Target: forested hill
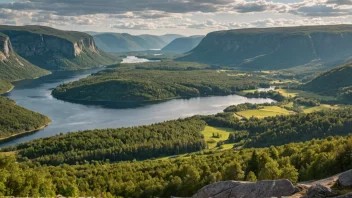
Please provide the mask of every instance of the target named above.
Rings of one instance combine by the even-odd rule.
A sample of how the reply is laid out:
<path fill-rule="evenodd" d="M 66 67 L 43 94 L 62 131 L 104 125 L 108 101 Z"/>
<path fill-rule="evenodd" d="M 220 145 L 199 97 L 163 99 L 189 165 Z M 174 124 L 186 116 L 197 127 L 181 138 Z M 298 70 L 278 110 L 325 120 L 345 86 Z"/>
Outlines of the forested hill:
<path fill-rule="evenodd" d="M 21 134 L 21 133 L 30 132 L 43 127 L 49 124 L 52 121 L 47 117 L 38 113 L 25 109 L 19 106 L 17 106 L 15 102 L 7 98 L 0 96 L 0 140 L 4 139 Z"/>
<path fill-rule="evenodd" d="M 301 87 L 306 90 L 307 90 L 321 94 L 339 96 L 346 100 L 352 100 L 352 62 L 350 62 L 337 67 L 323 73 L 311 81 Z"/>
<path fill-rule="evenodd" d="M 13 49 L 21 56 L 33 64 L 48 70 L 69 70 L 84 69 L 98 66 L 111 64 L 115 62 L 115 58 L 99 50 L 96 46 L 93 37 L 85 33 L 79 32 L 58 30 L 53 28 L 41 26 L 0 26 L 0 31 L 10 37 Z"/>
<path fill-rule="evenodd" d="M 190 37 L 178 38 L 174 40 L 162 49 L 162 51 L 168 52 L 179 53 L 183 53 L 188 52 L 195 48 L 201 41 L 204 37 L 205 36 L 192 36 Z"/>
<path fill-rule="evenodd" d="M 12 47 L 11 41 L 7 35 L 0 33 L 0 94 L 5 92 L 9 90 L 12 86 L 10 81 L 33 78 L 38 77 L 49 74 L 50 72 L 40 68 L 30 63 L 21 57 L 16 53 Z"/>
<path fill-rule="evenodd" d="M 148 35 L 132 35 L 125 33 L 104 33 L 100 34 L 93 35 L 98 48 L 103 50 L 107 52 L 122 52 L 137 51 L 141 51 L 153 49 L 160 49 L 164 47 L 169 43 L 171 39 L 182 37 L 179 35 L 166 35 L 162 36 Z"/>
<path fill-rule="evenodd" d="M 352 41 L 352 25 L 332 25 L 330 26 L 317 26 L 295 27 L 266 28 L 244 29 L 213 32 L 208 34 L 196 48 L 186 55 L 178 59 L 184 61 L 192 61 L 210 64 L 233 66 L 254 70 L 273 69 L 282 69 L 291 68 L 307 64 L 314 60 L 320 61 L 323 65 L 333 63 L 342 63 L 352 55 L 352 47 L 350 44 Z"/>
<path fill-rule="evenodd" d="M 52 93 L 54 97 L 65 100 L 86 101 L 135 102 L 164 100 L 176 98 L 185 98 L 215 95 L 229 95 L 245 89 L 254 89 L 258 88 L 262 85 L 268 85 L 269 80 L 263 77 L 254 75 L 250 78 L 243 76 L 236 76 L 214 70 L 208 70 L 209 66 L 200 65 L 196 63 L 170 62 L 166 62 L 139 64 L 122 66 L 112 69 L 107 69 L 80 80 L 73 82 L 61 85 L 55 88 Z"/>
<path fill-rule="evenodd" d="M 190 197 L 204 186 L 218 181 L 233 180 L 239 181 L 243 180 L 247 181 L 268 180 L 286 178 L 293 182 L 314 180 L 324 178 L 348 170 L 352 165 L 351 151 L 352 137 L 330 137 L 320 140 L 312 140 L 307 142 L 293 143 L 282 146 L 259 149 L 244 149 L 240 151 L 232 150 L 191 154 L 184 157 L 168 158 L 153 160 L 124 162 L 120 163 L 102 163 L 96 162 L 91 164 L 85 163 L 80 165 L 42 166 L 30 160 L 16 162 L 15 157 L 0 154 L 0 168 L 2 179 L 0 183 L 0 196 L 33 197 L 53 197 L 58 194 L 68 197 L 94 196 L 117 197 L 168 197 L 172 196 L 183 197 Z M 87 146 L 86 141 L 79 146 Z"/>
<path fill-rule="evenodd" d="M 198 151 L 204 149 L 206 145 L 201 133 L 205 126 L 205 122 L 200 120 L 192 119 L 177 120 L 146 126 L 125 128 L 113 129 L 95 130 L 72 133 L 36 140 L 31 142 L 18 145 L 17 148 L 22 156 L 44 164 L 57 165 L 64 163 L 72 164 L 95 161 L 126 161 L 136 159 L 141 160 L 165 156 L 169 156 Z"/>

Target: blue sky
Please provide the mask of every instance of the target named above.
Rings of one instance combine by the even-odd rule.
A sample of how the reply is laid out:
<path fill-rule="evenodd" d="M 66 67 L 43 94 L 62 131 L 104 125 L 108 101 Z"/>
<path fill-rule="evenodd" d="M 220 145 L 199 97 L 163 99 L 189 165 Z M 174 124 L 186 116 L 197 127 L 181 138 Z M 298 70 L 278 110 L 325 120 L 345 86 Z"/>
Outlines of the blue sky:
<path fill-rule="evenodd" d="M 212 31 L 243 28 L 312 25 L 322 25 L 348 23 L 352 23 L 352 0 L 189 0 L 185 1 L 177 0 L 15 0 L 0 0 L 0 21 L 2 24 L 15 25 L 22 25 L 33 24 L 50 26 L 62 29 L 85 31 L 116 32 L 126 32 L 134 34 L 156 34 L 175 33 L 187 35 L 206 34 Z"/>

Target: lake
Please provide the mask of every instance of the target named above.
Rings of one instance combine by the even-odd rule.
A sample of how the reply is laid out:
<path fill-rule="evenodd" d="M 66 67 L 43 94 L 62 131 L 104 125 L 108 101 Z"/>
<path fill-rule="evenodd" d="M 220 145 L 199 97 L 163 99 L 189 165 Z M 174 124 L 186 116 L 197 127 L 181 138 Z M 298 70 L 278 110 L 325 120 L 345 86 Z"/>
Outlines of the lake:
<path fill-rule="evenodd" d="M 251 99 L 237 95 L 204 97 L 187 99 L 176 99 L 156 104 L 133 108 L 117 109 L 99 105 L 85 105 L 67 102 L 56 99 L 51 96 L 51 90 L 58 85 L 83 78 L 105 68 L 97 68 L 89 70 L 62 72 L 55 72 L 52 74 L 38 79 L 21 81 L 14 83 L 15 87 L 11 92 L 5 95 L 17 102 L 17 104 L 28 109 L 44 114 L 52 119 L 52 123 L 43 130 L 1 143 L 0 147 L 9 146 L 39 138 L 48 137 L 52 136 L 56 134 L 81 131 L 82 130 L 112 128 L 135 126 L 143 125 L 192 116 L 197 114 L 204 115 L 215 114 L 222 111 L 228 106 L 247 102 L 252 103 L 259 103 L 274 102 L 270 99 Z"/>

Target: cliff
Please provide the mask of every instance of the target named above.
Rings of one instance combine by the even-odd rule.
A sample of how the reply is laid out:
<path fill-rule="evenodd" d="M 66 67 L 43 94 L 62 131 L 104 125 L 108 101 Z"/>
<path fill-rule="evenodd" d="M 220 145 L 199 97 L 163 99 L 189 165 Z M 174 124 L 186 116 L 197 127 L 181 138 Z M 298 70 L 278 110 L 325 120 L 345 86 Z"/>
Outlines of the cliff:
<path fill-rule="evenodd" d="M 113 63 L 114 59 L 110 56 L 98 50 L 95 44 L 93 37 L 85 33 L 70 31 L 64 31 L 42 26 L 0 26 L 0 32 L 1 32 L 9 36 L 14 50 L 21 56 L 36 65 L 49 70 L 66 70 L 83 69 Z"/>
<path fill-rule="evenodd" d="M 180 53 L 180 54 L 188 52 L 195 48 L 201 41 L 204 37 L 205 36 L 190 36 L 192 37 L 188 37 L 178 38 L 174 40 L 162 49 L 162 51 L 169 52 Z"/>
<path fill-rule="evenodd" d="M 0 94 L 12 88 L 10 82 L 13 81 L 18 80 L 38 77 L 49 74 L 50 72 L 33 65 L 18 55 L 13 49 L 10 39 L 7 35 L 0 33 Z"/>
<path fill-rule="evenodd" d="M 234 30 L 213 32 L 208 34 L 194 50 L 177 60 L 184 61 L 193 61 L 210 64 L 230 66 L 234 66 L 242 68 L 255 70 L 266 69 L 284 69 L 305 65 L 317 59 L 325 64 L 338 62 L 342 63 L 352 55 L 352 25 L 335 25 L 333 26 L 317 26 L 295 27 L 269 28 L 245 29 Z"/>

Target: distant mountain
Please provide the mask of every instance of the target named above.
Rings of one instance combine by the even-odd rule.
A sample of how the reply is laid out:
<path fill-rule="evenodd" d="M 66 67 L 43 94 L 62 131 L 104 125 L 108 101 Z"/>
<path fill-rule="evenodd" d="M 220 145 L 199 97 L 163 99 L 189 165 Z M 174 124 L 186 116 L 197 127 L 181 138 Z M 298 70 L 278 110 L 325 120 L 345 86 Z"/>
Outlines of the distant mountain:
<path fill-rule="evenodd" d="M 38 77 L 49 74 L 50 72 L 40 68 L 30 63 L 21 57 L 13 50 L 12 45 L 10 39 L 7 35 L 0 33 L 0 93 L 8 91 L 11 87 L 11 81 L 33 78 Z"/>
<path fill-rule="evenodd" d="M 183 61 L 193 61 L 197 62 L 217 65 L 232 66 L 255 70 L 270 69 L 284 69 L 304 65 L 318 60 L 325 64 L 331 62 L 342 63 L 349 59 L 352 54 L 352 25 L 334 25 L 330 26 L 313 26 L 291 27 L 245 29 L 213 32 L 208 34 L 201 42 L 198 46 L 185 56 L 177 59 Z"/>
<path fill-rule="evenodd" d="M 178 38 L 184 37 L 183 35 L 173 34 L 168 34 L 159 36 L 160 37 L 163 39 L 166 44 L 168 44 L 174 40 Z"/>
<path fill-rule="evenodd" d="M 201 41 L 204 37 L 205 36 L 190 36 L 192 37 L 188 37 L 178 38 L 174 40 L 162 49 L 162 51 L 178 53 L 180 53 L 180 54 L 188 52 L 196 47 Z"/>
<path fill-rule="evenodd" d="M 332 69 L 321 74 L 317 77 L 311 81 L 301 87 L 302 88 L 306 90 L 314 92 L 325 95 L 332 95 L 341 97 L 347 99 L 351 99 L 352 101 L 352 61 L 351 63 L 347 63 Z"/>
<path fill-rule="evenodd" d="M 115 62 L 114 58 L 104 52 L 102 52 L 97 49 L 92 36 L 82 32 L 64 31 L 48 27 L 40 26 L 0 26 L 0 32 L 9 36 L 14 50 L 21 56 L 33 64 L 48 70 L 69 70 L 84 69 L 104 65 L 111 64 Z"/>
<path fill-rule="evenodd" d="M 95 41 L 99 49 L 108 52 L 122 52 L 137 51 L 141 51 L 153 49 L 160 49 L 167 45 L 171 40 L 182 36 L 178 35 L 165 35 L 161 36 L 149 35 L 141 35 L 137 36 L 124 33 L 104 33 L 102 34 L 98 34 L 94 35 Z"/>

